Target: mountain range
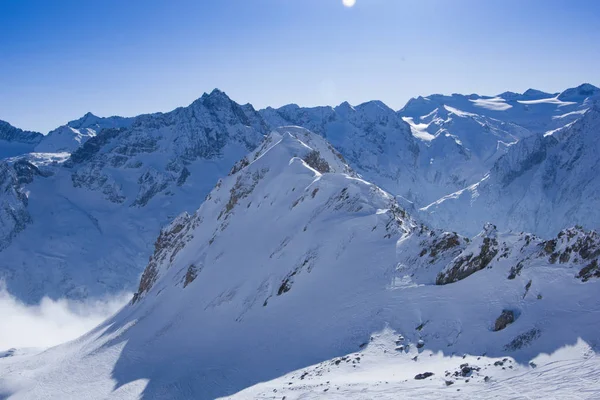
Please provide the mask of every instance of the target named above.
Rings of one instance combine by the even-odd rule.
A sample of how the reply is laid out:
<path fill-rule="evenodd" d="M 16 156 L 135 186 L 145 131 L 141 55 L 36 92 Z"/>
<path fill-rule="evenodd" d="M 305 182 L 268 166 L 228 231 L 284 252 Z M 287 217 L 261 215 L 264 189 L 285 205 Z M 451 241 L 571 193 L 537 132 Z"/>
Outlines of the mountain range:
<path fill-rule="evenodd" d="M 195 211 L 180 213 L 161 229 L 132 299 L 121 311 L 78 340 L 43 351 L 16 348 L 0 354 L 0 396 L 18 399 L 60 398 L 229 399 L 373 398 L 394 399 L 399 397 L 477 399 L 505 395 L 509 397 L 591 398 L 600 391 L 598 380 L 598 301 L 600 238 L 595 231 L 568 227 L 549 239 L 526 233 L 503 232 L 488 222 L 474 238 L 422 224 L 401 206 L 396 197 L 362 178 L 345 156 L 321 135 L 300 127 L 275 128 L 220 178 Z M 249 107 L 210 112 L 214 126 L 228 120 L 231 134 L 248 140 L 212 140 L 209 125 L 199 137 L 212 144 L 199 154 L 186 129 L 166 131 L 175 115 L 153 117 L 127 130 L 104 130 L 64 162 L 65 181 L 89 162 L 109 175 L 84 187 L 91 204 L 113 204 L 116 209 L 139 210 L 177 198 L 198 175 L 197 169 L 229 146 L 247 147 L 263 125 L 238 125 L 236 121 L 261 121 Z M 142 178 L 135 191 L 117 190 L 129 163 L 140 163 L 136 175 L 155 157 L 146 157 L 149 152 L 165 155 L 167 131 L 192 150 L 179 153 L 191 172 L 185 180 L 167 156 L 151 165 L 167 185 L 161 190 L 152 190 Z M 204 113 L 213 101 L 226 102 L 221 92 L 212 94 L 190 109 L 177 110 L 189 119 Z M 92 167 L 81 172 L 96 177 Z"/>
<path fill-rule="evenodd" d="M 485 222 L 492 221 L 501 230 L 526 231 L 549 238 L 565 228 L 578 224 L 596 230 L 600 221 L 594 206 L 599 197 L 594 170 L 599 90 L 589 83 L 554 95 L 530 89 L 523 94 L 505 93 L 495 96 L 465 95 L 435 95 L 413 99 L 402 109 L 396 112 L 377 100 L 354 106 L 344 103 L 336 107 L 303 108 L 295 105 L 257 110 L 250 105 L 239 105 L 218 89 L 187 106 L 168 113 L 147 114 L 132 118 L 84 116 L 44 135 L 23 131 L 2 122 L 0 130 L 5 158 L 0 163 L 0 253 L 0 278 L 5 281 L 9 291 L 25 302 L 36 302 L 44 296 L 80 299 L 131 290 L 151 253 L 151 244 L 161 228 L 181 212 L 197 209 L 219 178 L 227 174 L 238 160 L 261 144 L 265 135 L 280 126 L 299 125 L 325 138 L 358 176 L 395 195 L 401 207 L 428 225 L 470 236 L 477 234 Z"/>

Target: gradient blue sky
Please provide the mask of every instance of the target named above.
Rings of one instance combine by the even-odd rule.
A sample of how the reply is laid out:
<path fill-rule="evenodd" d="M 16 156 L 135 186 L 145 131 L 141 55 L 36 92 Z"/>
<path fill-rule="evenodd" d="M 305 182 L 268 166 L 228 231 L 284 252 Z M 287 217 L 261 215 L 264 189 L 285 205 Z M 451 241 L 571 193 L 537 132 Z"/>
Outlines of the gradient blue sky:
<path fill-rule="evenodd" d="M 292 102 L 302 105 L 338 104 L 345 100 L 353 104 L 380 98 L 393 108 L 401 108 L 410 97 L 435 93 L 467 93 L 496 94 L 506 90 L 523 91 L 530 87 L 554 92 L 586 82 L 600 86 L 600 0 L 358 0 L 353 8 L 345 8 L 339 0 L 0 0 L 0 118 L 20 127 L 44 132 L 91 111 L 98 115 L 134 115 L 147 112 L 166 111 L 192 102 L 204 92 L 219 87 L 240 103 L 250 102 L 257 107 L 278 106 Z"/>

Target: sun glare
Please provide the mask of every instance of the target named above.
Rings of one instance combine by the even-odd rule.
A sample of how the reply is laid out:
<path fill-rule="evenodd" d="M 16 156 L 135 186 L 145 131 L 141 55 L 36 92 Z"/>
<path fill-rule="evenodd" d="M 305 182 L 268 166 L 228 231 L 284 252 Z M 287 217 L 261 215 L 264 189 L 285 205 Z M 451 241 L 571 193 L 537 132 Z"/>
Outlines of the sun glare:
<path fill-rule="evenodd" d="M 356 4 L 356 0 L 342 0 L 344 6 L 348 7 L 352 7 Z"/>

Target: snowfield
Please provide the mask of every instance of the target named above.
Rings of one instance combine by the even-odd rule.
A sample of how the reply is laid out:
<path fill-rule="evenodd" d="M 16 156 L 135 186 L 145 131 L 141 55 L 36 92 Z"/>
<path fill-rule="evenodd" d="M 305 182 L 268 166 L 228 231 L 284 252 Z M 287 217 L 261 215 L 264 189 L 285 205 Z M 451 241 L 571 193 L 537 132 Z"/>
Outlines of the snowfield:
<path fill-rule="evenodd" d="M 397 204 L 393 196 L 361 178 L 344 162 L 344 158 L 320 136 L 298 127 L 283 127 L 268 135 L 263 144 L 235 165 L 229 176 L 219 181 L 195 214 L 181 214 L 161 231 L 132 302 L 91 332 L 74 341 L 39 353 L 8 352 L 0 361 L 0 395 L 13 399 L 134 399 L 190 399 L 240 398 L 244 399 L 369 398 L 599 398 L 600 385 L 595 378 L 600 368 L 596 354 L 600 329 L 599 270 L 600 236 L 580 228 L 566 229 L 550 241 L 525 233 L 502 233 L 489 223 L 472 239 L 419 224 Z"/>

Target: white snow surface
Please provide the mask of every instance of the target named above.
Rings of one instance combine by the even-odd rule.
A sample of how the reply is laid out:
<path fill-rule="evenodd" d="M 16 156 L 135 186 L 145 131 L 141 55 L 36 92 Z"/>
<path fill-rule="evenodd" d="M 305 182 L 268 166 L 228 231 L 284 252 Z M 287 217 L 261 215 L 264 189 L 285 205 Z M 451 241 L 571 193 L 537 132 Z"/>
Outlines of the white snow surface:
<path fill-rule="evenodd" d="M 500 233 L 490 223 L 473 239 L 419 225 L 382 189 L 356 177 L 322 138 L 292 126 L 271 134 L 260 148 L 236 165 L 231 175 L 221 180 L 194 214 L 182 214 L 162 230 L 132 303 L 82 338 L 37 354 L 13 352 L 0 359 L 0 395 L 13 399 L 86 399 L 342 398 L 523 398 L 597 398 L 600 394 L 597 380 L 600 302 L 598 298 L 600 238 L 596 233 L 571 228 L 549 242 L 527 234 Z M 498 316 L 510 310 L 514 320 L 495 332 Z M 414 379 L 427 371 L 434 374 L 424 379 Z"/>

